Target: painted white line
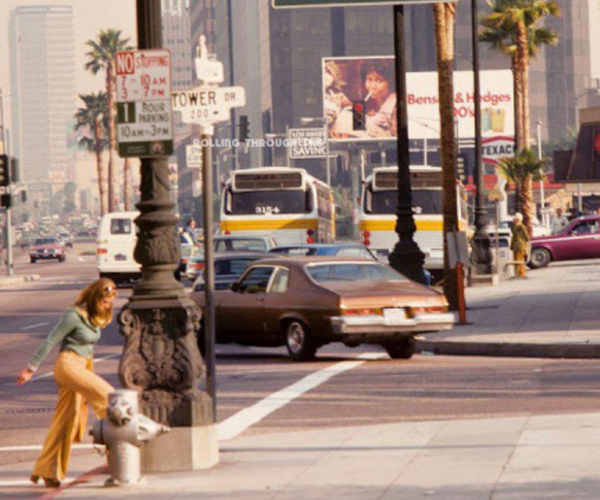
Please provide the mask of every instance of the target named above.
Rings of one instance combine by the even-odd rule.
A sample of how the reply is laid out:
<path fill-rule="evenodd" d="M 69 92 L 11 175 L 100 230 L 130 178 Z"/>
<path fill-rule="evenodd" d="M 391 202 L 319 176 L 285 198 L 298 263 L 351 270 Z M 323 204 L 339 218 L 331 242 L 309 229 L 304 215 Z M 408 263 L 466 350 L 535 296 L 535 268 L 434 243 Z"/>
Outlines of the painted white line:
<path fill-rule="evenodd" d="M 94 358 L 94 364 L 97 364 L 107 360 L 115 358 L 121 356 L 121 354 L 113 354 L 98 358 Z M 34 381 L 45 379 L 53 376 L 53 371 L 48 372 L 42 375 L 36 376 L 33 377 L 30 382 L 36 382 Z M 8 382 L 1 385 L 8 386 L 17 386 L 16 382 Z"/>
<path fill-rule="evenodd" d="M 20 446 L 12 446 L 0 447 L 0 452 L 28 451 L 38 451 L 42 450 L 42 445 L 24 445 Z M 72 449 L 80 450 L 95 449 L 99 447 L 103 449 L 104 447 L 103 445 L 85 444 L 73 444 Z"/>
<path fill-rule="evenodd" d="M 86 260 L 82 257 L 78 257 L 78 260 L 81 262 L 86 262 Z"/>
<path fill-rule="evenodd" d="M 43 322 L 45 323 L 41 323 L 32 325 L 26 327 L 22 327 L 21 330 L 27 330 L 43 326 L 46 326 L 50 324 L 49 322 Z"/>
<path fill-rule="evenodd" d="M 368 360 L 383 358 L 387 354 L 379 353 L 367 353 L 359 356 L 357 361 L 343 361 L 311 374 L 291 385 L 279 391 L 272 394 L 255 404 L 238 412 L 226 420 L 218 424 L 218 434 L 220 442 L 235 438 L 250 427 L 303 394 L 319 386 L 334 376 L 362 365 Z"/>
<path fill-rule="evenodd" d="M 27 480 L 19 480 L 15 481 L 0 481 L 0 487 L 9 487 L 26 486 L 30 486 L 35 487 L 35 486 L 31 481 Z M 62 481 L 65 483 L 76 480 L 74 479 L 76 478 L 66 478 Z M 40 483 L 43 487 L 43 480 L 40 479 Z"/>

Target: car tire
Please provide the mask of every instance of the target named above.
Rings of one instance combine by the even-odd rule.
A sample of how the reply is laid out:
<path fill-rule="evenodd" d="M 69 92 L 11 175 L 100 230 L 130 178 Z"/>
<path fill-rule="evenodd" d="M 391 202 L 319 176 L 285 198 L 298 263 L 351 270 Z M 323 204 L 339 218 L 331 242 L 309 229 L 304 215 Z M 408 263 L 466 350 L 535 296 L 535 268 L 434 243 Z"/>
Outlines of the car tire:
<path fill-rule="evenodd" d="M 293 361 L 305 361 L 314 359 L 318 347 L 310 335 L 308 327 L 303 323 L 296 320 L 288 322 L 285 326 L 285 337 L 287 350 L 290 356 Z"/>
<path fill-rule="evenodd" d="M 549 251 L 543 248 L 535 248 L 532 252 L 530 257 L 529 266 L 534 269 L 542 268 L 548 266 L 552 259 L 551 255 Z"/>
<path fill-rule="evenodd" d="M 66 258 L 64 255 L 59 257 L 58 256 L 58 261 L 61 262 L 65 262 Z"/>
<path fill-rule="evenodd" d="M 383 346 L 387 352 L 391 359 L 410 359 L 415 352 L 416 347 L 416 343 L 415 338 L 409 337 L 390 343 L 384 344 Z"/>
<path fill-rule="evenodd" d="M 31 257 L 30 259 L 30 263 L 33 264 L 35 264 L 37 260 L 36 258 Z"/>

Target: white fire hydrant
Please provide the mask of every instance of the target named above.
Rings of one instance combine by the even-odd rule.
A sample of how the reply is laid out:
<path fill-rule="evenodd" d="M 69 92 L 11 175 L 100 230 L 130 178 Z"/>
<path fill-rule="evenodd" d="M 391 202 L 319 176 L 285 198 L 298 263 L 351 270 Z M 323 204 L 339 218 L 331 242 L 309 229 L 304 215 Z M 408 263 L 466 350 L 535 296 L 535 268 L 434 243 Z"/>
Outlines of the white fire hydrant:
<path fill-rule="evenodd" d="M 106 445 L 108 454 L 108 463 L 110 478 L 106 481 L 105 486 L 114 486 L 138 483 L 141 478 L 141 454 L 140 447 L 143 443 L 155 438 L 160 434 L 170 432 L 170 427 L 159 424 L 139 413 L 138 392 L 131 390 L 117 390 L 109 394 L 107 416 L 105 420 L 96 421 L 90 433 L 94 443 Z"/>

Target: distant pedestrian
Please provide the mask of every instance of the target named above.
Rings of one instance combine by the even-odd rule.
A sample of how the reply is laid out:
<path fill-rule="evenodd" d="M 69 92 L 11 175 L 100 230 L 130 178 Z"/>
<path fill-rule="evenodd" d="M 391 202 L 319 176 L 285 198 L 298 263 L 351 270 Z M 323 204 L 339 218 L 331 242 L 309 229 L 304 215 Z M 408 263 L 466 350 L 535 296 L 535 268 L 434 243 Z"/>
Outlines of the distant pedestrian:
<path fill-rule="evenodd" d="M 194 219 L 189 219 L 186 226 L 185 230 L 186 234 L 188 234 L 192 240 L 192 241 L 195 246 L 199 246 L 199 242 L 195 231 L 196 227 L 196 223 Z"/>
<path fill-rule="evenodd" d="M 562 209 L 558 208 L 555 215 L 551 218 L 551 233 L 556 234 L 560 233 L 569 223 L 568 218 L 563 213 Z"/>
<path fill-rule="evenodd" d="M 513 252 L 514 261 L 519 261 L 524 263 L 526 261 L 529 242 L 529 235 L 527 230 L 523 223 L 523 216 L 519 213 L 515 213 L 513 220 L 513 226 L 511 230 L 512 234 L 511 245 L 511 249 Z M 517 268 L 516 276 L 520 278 L 525 278 L 525 264 L 519 264 Z"/>
<path fill-rule="evenodd" d="M 66 475 L 71 452 L 71 443 L 81 441 L 86 430 L 87 416 L 87 402 L 91 405 L 98 418 L 105 418 L 108 404 L 108 396 L 115 388 L 93 372 L 93 348 L 101 336 L 101 329 L 106 327 L 113 319 L 113 303 L 117 294 L 114 282 L 103 277 L 81 292 L 75 304 L 64 313 L 61 319 L 37 350 L 28 365 L 18 375 L 16 384 L 21 385 L 29 382 L 44 359 L 55 346 L 60 343 L 60 353 L 54 365 L 54 377 L 59 389 L 59 398 L 42 451 L 34 467 L 31 481 L 37 483 L 41 477 L 47 487 L 58 487 Z"/>

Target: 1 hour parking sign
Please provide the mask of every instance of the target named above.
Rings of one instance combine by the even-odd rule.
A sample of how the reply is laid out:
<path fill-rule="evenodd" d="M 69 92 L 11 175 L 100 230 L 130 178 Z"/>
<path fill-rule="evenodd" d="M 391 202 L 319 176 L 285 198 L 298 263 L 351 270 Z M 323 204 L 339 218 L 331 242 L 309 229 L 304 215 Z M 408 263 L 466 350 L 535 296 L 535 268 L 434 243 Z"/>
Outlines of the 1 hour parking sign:
<path fill-rule="evenodd" d="M 146 157 L 171 155 L 173 151 L 173 131 L 171 101 L 171 56 L 169 50 L 159 49 L 155 50 L 125 51 L 117 53 L 116 64 L 117 108 L 117 134 L 119 154 L 123 157 Z"/>

